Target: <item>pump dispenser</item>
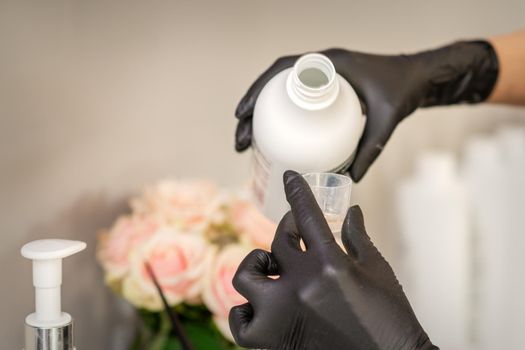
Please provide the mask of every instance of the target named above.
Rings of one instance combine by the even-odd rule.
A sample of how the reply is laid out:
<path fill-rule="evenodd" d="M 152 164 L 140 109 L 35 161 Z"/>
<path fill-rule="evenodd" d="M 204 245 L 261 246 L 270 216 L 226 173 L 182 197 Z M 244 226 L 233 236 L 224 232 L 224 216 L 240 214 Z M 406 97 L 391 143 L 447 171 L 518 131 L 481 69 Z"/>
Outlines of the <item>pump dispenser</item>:
<path fill-rule="evenodd" d="M 23 246 L 21 250 L 22 256 L 33 261 L 33 284 L 35 288 L 35 312 L 26 317 L 25 344 L 25 350 L 74 350 L 73 337 L 73 320 L 69 314 L 61 311 L 62 259 L 85 249 L 86 243 L 79 241 L 56 239 L 46 239 L 30 242 Z"/>

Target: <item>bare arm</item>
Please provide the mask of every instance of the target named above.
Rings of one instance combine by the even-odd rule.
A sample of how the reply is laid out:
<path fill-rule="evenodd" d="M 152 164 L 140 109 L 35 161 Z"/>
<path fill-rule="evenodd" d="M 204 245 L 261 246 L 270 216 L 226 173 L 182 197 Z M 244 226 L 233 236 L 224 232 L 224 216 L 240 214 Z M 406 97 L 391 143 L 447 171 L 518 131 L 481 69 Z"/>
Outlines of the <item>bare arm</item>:
<path fill-rule="evenodd" d="M 499 76 L 493 91 L 488 100 L 489 103 L 494 103 L 516 105 L 525 105 L 525 30 L 510 34 L 498 36 L 489 39 L 497 54 L 500 67 L 499 72 Z"/>

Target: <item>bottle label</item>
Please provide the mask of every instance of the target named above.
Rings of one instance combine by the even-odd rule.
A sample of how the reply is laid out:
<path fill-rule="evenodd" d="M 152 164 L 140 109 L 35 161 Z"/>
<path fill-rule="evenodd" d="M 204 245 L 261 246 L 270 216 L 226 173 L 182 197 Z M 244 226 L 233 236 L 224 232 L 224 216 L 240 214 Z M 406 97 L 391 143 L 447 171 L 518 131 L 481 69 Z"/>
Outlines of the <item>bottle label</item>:
<path fill-rule="evenodd" d="M 271 167 L 271 162 L 267 159 L 264 156 L 258 148 L 255 140 L 252 140 L 252 147 L 253 151 L 252 162 L 252 166 L 251 187 L 254 198 L 256 204 L 259 208 L 263 208 L 265 202 Z"/>

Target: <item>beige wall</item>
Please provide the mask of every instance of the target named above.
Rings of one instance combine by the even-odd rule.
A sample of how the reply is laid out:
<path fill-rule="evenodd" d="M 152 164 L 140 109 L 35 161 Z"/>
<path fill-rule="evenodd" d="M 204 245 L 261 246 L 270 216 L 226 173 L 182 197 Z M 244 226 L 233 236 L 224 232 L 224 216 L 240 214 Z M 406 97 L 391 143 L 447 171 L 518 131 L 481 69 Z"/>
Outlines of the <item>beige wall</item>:
<path fill-rule="evenodd" d="M 226 186 L 237 186 L 246 180 L 249 157 L 233 152 L 234 110 L 237 102 L 252 80 L 279 55 L 335 46 L 378 52 L 413 51 L 464 37 L 480 37 L 513 30 L 525 26 L 525 2 L 521 0 L 497 1 L 464 0 L 420 1 L 263 1 L 253 0 L 167 1 L 50 0 L 46 1 L 0 0 L 0 273 L 4 282 L 0 284 L 0 338 L 4 349 L 22 348 L 23 317 L 33 308 L 29 263 L 20 258 L 18 252 L 24 242 L 37 238 L 56 236 L 81 239 L 89 242 L 90 250 L 66 263 L 64 305 L 78 321 L 77 344 L 80 349 L 103 349 L 120 348 L 111 342 L 121 330 L 117 325 L 130 318 L 104 288 L 94 257 L 95 234 L 98 228 L 108 225 L 125 207 L 124 198 L 144 183 L 167 176 L 191 177 L 208 176 Z M 355 198 L 364 208 L 371 234 L 388 257 L 397 262 L 396 230 L 392 228 L 392 188 L 399 178 L 410 171 L 413 159 L 419 150 L 430 147 L 460 149 L 462 138 L 475 131 L 487 130 L 504 120 L 525 121 L 525 111 L 492 107 L 456 107 L 419 112 L 400 127 L 380 161 L 355 191 Z"/>

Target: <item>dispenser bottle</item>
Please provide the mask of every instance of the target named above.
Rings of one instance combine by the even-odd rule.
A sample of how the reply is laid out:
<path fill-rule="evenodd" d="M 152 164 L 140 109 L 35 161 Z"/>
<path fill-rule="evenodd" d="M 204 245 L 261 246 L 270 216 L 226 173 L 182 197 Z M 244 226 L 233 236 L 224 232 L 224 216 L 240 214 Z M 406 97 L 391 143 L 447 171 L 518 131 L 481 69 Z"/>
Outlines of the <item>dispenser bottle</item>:
<path fill-rule="evenodd" d="M 35 312 L 26 317 L 25 338 L 25 350 L 74 350 L 73 335 L 73 319 L 69 314 L 61 311 L 62 259 L 85 249 L 86 243 L 78 241 L 55 239 L 46 239 L 31 242 L 23 246 L 21 250 L 21 255 L 33 261 L 33 284 L 35 288 Z"/>
<path fill-rule="evenodd" d="M 471 273 L 471 223 L 469 217 L 466 186 L 458 171 L 454 155 L 446 152 L 425 152 L 418 160 L 415 174 L 403 182 L 398 189 L 396 204 L 401 232 L 403 233 L 403 263 L 405 276 L 401 275 L 404 289 L 421 322 L 432 337 L 443 349 L 460 350 L 470 349 L 469 332 L 471 289 L 470 279 Z M 454 310 L 454 316 L 450 318 L 450 310 Z"/>
<path fill-rule="evenodd" d="M 302 173 L 313 172 L 339 172 L 347 168 L 353 159 L 353 155 L 364 128 L 366 118 L 363 114 L 357 94 L 346 80 L 337 74 L 333 65 L 329 58 L 321 54 L 314 53 L 301 56 L 293 67 L 285 70 L 276 75 L 265 85 L 256 102 L 253 117 L 253 152 L 251 190 L 256 204 L 269 219 L 277 223 L 289 208 L 285 198 L 282 180 L 283 173 L 289 169 Z"/>

